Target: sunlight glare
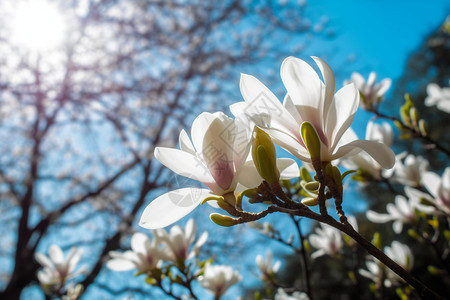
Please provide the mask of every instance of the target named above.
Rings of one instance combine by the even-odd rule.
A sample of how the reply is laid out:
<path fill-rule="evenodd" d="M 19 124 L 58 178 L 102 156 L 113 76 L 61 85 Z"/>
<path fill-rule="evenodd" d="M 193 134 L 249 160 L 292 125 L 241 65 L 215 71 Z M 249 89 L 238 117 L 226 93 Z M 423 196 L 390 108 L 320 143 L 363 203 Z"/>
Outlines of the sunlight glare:
<path fill-rule="evenodd" d="M 63 16 L 54 5 L 52 5 L 46 1 L 35 0 L 33 1 L 29 1 L 19 4 L 13 16 L 12 25 L 12 38 L 17 46 L 25 47 L 32 51 L 40 51 L 53 49 L 61 44 L 63 41 L 65 30 L 65 24 Z"/>

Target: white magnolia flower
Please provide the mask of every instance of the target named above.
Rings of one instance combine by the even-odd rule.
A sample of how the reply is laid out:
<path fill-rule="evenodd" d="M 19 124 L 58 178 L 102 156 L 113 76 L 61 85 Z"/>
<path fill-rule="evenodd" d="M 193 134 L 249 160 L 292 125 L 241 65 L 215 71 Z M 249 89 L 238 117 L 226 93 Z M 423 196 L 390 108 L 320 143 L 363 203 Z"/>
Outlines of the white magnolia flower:
<path fill-rule="evenodd" d="M 387 172 L 386 176 L 392 175 L 392 179 L 399 183 L 410 186 L 415 187 L 421 186 L 423 184 L 422 179 L 423 174 L 427 171 L 429 164 L 425 158 L 421 156 L 415 156 L 406 152 L 402 152 L 396 156 L 396 160 L 395 167 L 391 170 Z"/>
<path fill-rule="evenodd" d="M 414 224 L 418 219 L 415 213 L 415 209 L 422 210 L 424 209 L 422 205 L 420 205 L 420 199 L 411 194 L 412 189 L 405 188 L 405 193 L 407 194 L 408 198 L 398 194 L 395 198 L 395 204 L 389 203 L 386 205 L 387 214 L 378 213 L 369 209 L 366 213 L 366 217 L 372 222 L 377 223 L 384 223 L 388 222 L 393 221 L 393 229 L 396 234 L 400 233 L 403 228 L 403 224 Z"/>
<path fill-rule="evenodd" d="M 260 279 L 264 281 L 269 280 L 269 281 L 273 279 L 274 274 L 277 273 L 281 265 L 280 261 L 275 262 L 274 266 L 273 264 L 272 266 L 273 256 L 271 250 L 267 251 L 267 260 L 264 260 L 263 256 L 261 255 L 257 255 L 256 259 L 256 263 L 261 273 Z"/>
<path fill-rule="evenodd" d="M 246 101 L 232 105 L 231 110 L 236 117 L 245 116 L 253 120 L 269 134 L 276 143 L 303 161 L 310 162 L 310 155 L 307 150 L 300 134 L 300 128 L 303 122 L 308 121 L 313 125 L 321 141 L 321 152 L 320 157 L 322 161 L 331 161 L 342 157 L 354 155 L 363 150 L 368 153 L 385 168 L 391 168 L 395 160 L 394 155 L 390 149 L 381 143 L 364 140 L 349 140 L 346 133 L 352 122 L 359 104 L 359 93 L 353 84 L 346 85 L 335 94 L 335 81 L 333 73 L 329 66 L 319 58 L 313 57 L 321 70 L 325 84 L 321 80 L 312 67 L 302 60 L 292 57 L 285 59 L 281 67 L 281 77 L 288 92 L 282 105 L 271 91 L 253 76 L 241 75 L 241 93 Z"/>
<path fill-rule="evenodd" d="M 106 266 L 110 269 L 116 271 L 126 271 L 136 269 L 139 273 L 144 272 L 151 272 L 153 269 L 158 268 L 162 265 L 162 260 L 168 258 L 167 254 L 160 248 L 160 241 L 156 238 L 151 241 L 148 236 L 139 232 L 133 234 L 131 241 L 131 250 L 123 252 L 113 251 L 108 252 L 112 259 L 107 262 Z"/>
<path fill-rule="evenodd" d="M 435 173 L 431 172 L 426 172 L 423 176 L 423 183 L 425 187 L 428 191 L 434 198 L 429 200 L 436 206 L 438 210 L 450 216 L 450 167 L 447 167 L 441 177 Z"/>
<path fill-rule="evenodd" d="M 349 169 L 354 169 L 359 170 L 368 175 L 372 178 L 376 180 L 380 180 L 384 171 L 380 165 L 369 155 L 365 152 L 361 152 L 345 159 L 341 162 L 343 166 Z M 366 135 L 365 139 L 371 141 L 376 141 L 384 144 L 389 147 L 391 146 L 393 138 L 393 133 L 392 128 L 389 124 L 385 122 L 381 124 L 377 124 L 371 121 L 367 124 L 366 131 Z"/>
<path fill-rule="evenodd" d="M 286 291 L 281 288 L 280 287 L 277 291 L 277 292 L 274 299 L 277 300 L 309 300 L 309 298 L 307 294 L 302 292 L 297 291 L 293 293 L 290 295 L 287 294 Z"/>
<path fill-rule="evenodd" d="M 240 281 L 242 278 L 238 271 L 234 271 L 230 266 L 222 265 L 211 265 L 206 263 L 204 274 L 198 278 L 198 282 L 200 283 L 203 288 L 207 289 L 213 293 L 216 298 L 220 297 L 222 295 L 233 285 Z"/>
<path fill-rule="evenodd" d="M 367 82 L 365 80 L 358 72 L 353 72 L 350 80 L 344 82 L 344 84 L 354 83 L 356 87 L 359 91 L 361 96 L 361 107 L 365 109 L 371 109 L 378 105 L 383 99 L 386 93 L 391 85 L 391 79 L 387 78 L 383 79 L 380 83 L 376 84 L 377 75 L 373 72 L 370 73 Z"/>
<path fill-rule="evenodd" d="M 427 93 L 428 95 L 425 100 L 425 105 L 428 106 L 432 106 L 436 105 L 437 108 L 442 111 L 448 113 L 450 113 L 450 87 L 439 87 L 437 84 L 433 83 L 429 83 L 427 87 Z"/>
<path fill-rule="evenodd" d="M 379 261 L 372 257 L 371 259 L 366 262 L 367 270 L 363 269 L 359 269 L 359 273 L 363 276 L 372 280 L 377 283 L 380 279 L 384 279 L 383 284 L 387 287 L 395 286 L 404 280 L 388 268 L 381 264 Z M 392 241 L 391 247 L 386 246 L 384 249 L 385 254 L 397 263 L 407 271 L 411 271 L 414 262 L 414 258 L 411 251 L 409 247 L 396 241 Z"/>
<path fill-rule="evenodd" d="M 194 243 L 196 234 L 196 225 L 193 219 L 191 219 L 187 222 L 184 231 L 180 226 L 176 225 L 171 228 L 169 233 L 163 229 L 159 229 L 155 230 L 155 234 L 161 242 L 165 244 L 167 250 L 166 254 L 171 258 L 169 259 L 176 263 L 183 262 L 190 258 L 197 257 L 199 253 L 200 249 L 207 240 L 208 234 L 205 230 L 190 251 L 191 245 Z"/>
<path fill-rule="evenodd" d="M 252 162 L 246 162 L 251 145 L 251 133 L 243 122 L 228 117 L 221 112 L 213 113 L 203 113 L 194 120 L 191 131 L 192 143 L 184 129 L 180 134 L 179 141 L 180 149 L 157 147 L 154 154 L 159 161 L 177 174 L 202 182 L 206 185 L 209 189 L 193 188 L 184 188 L 175 190 L 165 194 L 152 201 L 145 209 L 141 217 L 140 226 L 150 229 L 162 228 L 177 221 L 192 211 L 207 197 L 221 196 L 232 198 L 236 194 L 245 189 L 256 187 L 263 181 Z M 280 171 L 281 179 L 288 179 L 298 176 L 298 167 L 292 159 L 281 159 L 277 161 Z"/>
<path fill-rule="evenodd" d="M 310 243 L 313 247 L 319 249 L 311 254 L 311 258 L 314 259 L 320 256 L 327 254 L 333 256 L 337 255 L 343 245 L 342 237 L 340 231 L 326 224 L 320 223 L 320 227 L 315 229 L 315 233 L 310 235 L 309 238 Z"/>
<path fill-rule="evenodd" d="M 38 271 L 37 276 L 40 283 L 46 292 L 54 288 L 58 289 L 62 287 L 68 279 L 73 278 L 85 272 L 86 270 L 85 266 L 81 267 L 76 273 L 75 269 L 81 258 L 82 253 L 82 249 L 78 249 L 74 247 L 71 248 L 65 260 L 64 255 L 60 247 L 54 244 L 50 246 L 48 253 L 49 257 L 41 253 L 37 253 L 35 256 L 36 259 L 44 268 Z"/>

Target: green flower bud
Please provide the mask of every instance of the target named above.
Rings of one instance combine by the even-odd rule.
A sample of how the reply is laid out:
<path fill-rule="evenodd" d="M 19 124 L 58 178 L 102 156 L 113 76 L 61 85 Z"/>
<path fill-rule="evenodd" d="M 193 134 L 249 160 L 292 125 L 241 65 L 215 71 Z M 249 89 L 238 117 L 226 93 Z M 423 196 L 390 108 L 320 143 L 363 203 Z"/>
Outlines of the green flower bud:
<path fill-rule="evenodd" d="M 241 222 L 237 219 L 224 215 L 222 215 L 217 213 L 214 213 L 210 214 L 210 219 L 215 223 L 218 225 L 222 226 L 227 227 L 233 226 L 240 223 Z"/>
<path fill-rule="evenodd" d="M 320 140 L 315 128 L 314 127 L 311 123 L 307 122 L 303 122 L 301 125 L 300 130 L 301 135 L 304 143 L 311 156 L 311 159 L 320 158 L 320 149 L 321 145 Z"/>
<path fill-rule="evenodd" d="M 375 232 L 372 240 L 373 245 L 377 247 L 379 249 L 383 248 L 382 247 L 381 241 L 381 237 L 379 232 Z"/>
<path fill-rule="evenodd" d="M 433 274 L 434 275 L 442 275 L 446 273 L 445 271 L 434 266 L 431 266 L 431 265 L 427 267 L 429 273 Z"/>
<path fill-rule="evenodd" d="M 275 147 L 269 135 L 258 127 L 255 127 L 253 134 L 254 135 L 252 151 L 252 157 L 254 161 L 256 167 L 260 176 L 270 184 L 272 184 L 279 181 L 280 175 L 279 171 L 276 164 L 276 152 Z"/>
<path fill-rule="evenodd" d="M 408 235 L 413 238 L 415 239 L 419 239 L 420 237 L 417 232 L 413 229 L 409 229 L 408 231 Z"/>
<path fill-rule="evenodd" d="M 409 113 L 412 124 L 416 125 L 418 123 L 419 119 L 419 115 L 418 111 L 415 107 L 411 107 L 411 110 L 410 108 Z"/>
<path fill-rule="evenodd" d="M 426 124 L 425 120 L 421 119 L 418 122 L 418 127 L 419 131 L 422 136 L 427 136 Z"/>
<path fill-rule="evenodd" d="M 303 188 L 307 190 L 308 191 L 313 192 L 318 190 L 320 185 L 320 183 L 316 181 L 311 181 L 313 182 L 309 182 L 303 185 Z"/>
<path fill-rule="evenodd" d="M 318 199 L 313 197 L 307 197 L 305 198 L 301 200 L 303 201 L 301 201 L 304 205 L 311 206 L 316 206 L 318 203 Z"/>
<path fill-rule="evenodd" d="M 300 175 L 301 179 L 302 179 L 307 182 L 311 182 L 312 180 L 312 178 L 310 174 L 307 169 L 303 166 L 302 166 L 300 170 Z"/>

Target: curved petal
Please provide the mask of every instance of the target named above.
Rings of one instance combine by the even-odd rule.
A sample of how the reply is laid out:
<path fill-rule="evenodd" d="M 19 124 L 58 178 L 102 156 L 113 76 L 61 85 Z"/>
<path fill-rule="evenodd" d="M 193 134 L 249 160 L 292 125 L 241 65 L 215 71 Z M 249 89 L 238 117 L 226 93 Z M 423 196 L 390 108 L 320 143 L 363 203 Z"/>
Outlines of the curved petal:
<path fill-rule="evenodd" d="M 276 160 L 278 170 L 280 171 L 280 179 L 283 180 L 288 180 L 293 178 L 297 178 L 300 176 L 300 172 L 299 168 L 297 164 L 293 159 L 285 158 L 280 158 Z"/>
<path fill-rule="evenodd" d="M 44 267 L 46 267 L 52 269 L 54 268 L 54 266 L 51 260 L 45 255 L 41 253 L 36 253 L 35 257 L 36 261 Z"/>
<path fill-rule="evenodd" d="M 179 139 L 180 149 L 183 151 L 193 155 L 195 155 L 195 151 L 196 152 L 192 143 L 185 130 L 184 129 L 180 132 Z"/>
<path fill-rule="evenodd" d="M 181 150 L 169 148 L 161 147 L 156 147 L 154 152 L 155 158 L 163 164 L 177 174 L 183 176 L 205 183 L 210 183 L 215 182 L 211 175 L 208 169 L 204 164 L 202 160 L 193 155 L 188 153 Z"/>
<path fill-rule="evenodd" d="M 244 113 L 249 115 L 251 119 L 255 115 L 261 115 L 271 123 L 278 123 L 290 131 L 295 132 L 298 126 L 297 122 L 285 108 L 274 94 L 263 84 L 259 80 L 252 76 L 243 74 L 241 76 L 240 86 L 241 92 L 248 106 Z M 262 125 L 255 122 L 256 125 L 260 126 Z"/>
<path fill-rule="evenodd" d="M 106 264 L 107 268 L 108 268 L 114 271 L 126 271 L 131 270 L 136 268 L 135 264 L 132 262 L 126 259 L 120 258 L 114 258 L 116 259 L 109 260 Z"/>
<path fill-rule="evenodd" d="M 49 257 L 52 262 L 56 265 L 57 264 L 59 265 L 63 263 L 64 261 L 64 255 L 60 247 L 54 244 L 50 246 L 49 251 Z"/>
<path fill-rule="evenodd" d="M 237 181 L 240 185 L 244 186 L 239 188 L 239 190 L 243 190 L 242 191 L 247 189 L 252 188 L 259 186 L 263 180 L 261 176 L 259 174 L 252 160 L 248 160 L 250 161 L 246 161 L 244 165 L 242 166 L 240 171 L 237 175 Z"/>
<path fill-rule="evenodd" d="M 333 71 L 331 69 L 328 64 L 321 59 L 317 57 L 313 56 L 312 58 L 318 66 L 319 67 L 323 77 L 325 85 L 325 93 L 324 98 L 322 103 L 323 107 L 322 108 L 322 112 L 323 116 L 327 116 L 328 115 L 328 111 L 332 104 L 333 99 L 335 90 L 335 80 Z M 327 121 L 324 118 L 325 122 Z"/>
<path fill-rule="evenodd" d="M 323 84 L 317 74 L 311 66 L 304 61 L 294 57 L 288 57 L 283 62 L 281 68 L 281 78 L 292 100 L 295 105 L 304 105 L 318 108 L 321 100 Z"/>
<path fill-rule="evenodd" d="M 441 182 L 441 178 L 435 173 L 431 172 L 427 172 L 422 176 L 422 180 L 425 187 L 434 197 L 438 197 L 438 193 Z"/>
<path fill-rule="evenodd" d="M 275 143 L 298 158 L 303 161 L 310 162 L 311 160 L 308 152 L 305 147 L 301 144 L 303 141 L 299 142 L 298 140 L 287 134 L 283 131 L 279 129 L 273 128 L 263 128 L 264 131 L 270 135 Z"/>
<path fill-rule="evenodd" d="M 131 248 L 134 252 L 139 253 L 146 254 L 147 252 L 146 244 L 149 240 L 148 236 L 140 232 L 135 232 L 137 233 L 134 233 L 131 239 Z"/>
<path fill-rule="evenodd" d="M 392 220 L 392 218 L 390 215 L 386 214 L 381 214 L 370 210 L 366 212 L 366 216 L 369 220 L 370 221 L 376 223 L 384 223 L 388 222 Z"/>
<path fill-rule="evenodd" d="M 191 136 L 193 144 L 197 152 L 201 152 L 203 148 L 203 144 L 204 136 L 211 124 L 216 118 L 217 120 L 217 115 L 211 113 L 205 112 L 204 112 L 197 116 L 193 122 L 191 129 Z"/>
<path fill-rule="evenodd" d="M 337 92 L 326 116 L 326 122 L 325 131 L 329 141 L 329 146 L 332 153 L 333 151 L 345 131 L 349 128 L 353 121 L 354 117 L 359 105 L 359 92 L 352 83 L 343 87 Z"/>
<path fill-rule="evenodd" d="M 340 147 L 334 155 L 333 153 L 333 159 L 356 154 L 358 150 L 362 150 L 369 154 L 372 158 L 376 160 L 383 168 L 388 169 L 393 168 L 395 161 L 395 156 L 393 152 L 390 148 L 383 144 L 378 142 L 363 140 L 356 140 Z"/>
<path fill-rule="evenodd" d="M 179 189 L 167 193 L 160 196 L 151 202 L 145 209 L 138 224 L 143 228 L 154 229 L 162 228 L 171 224 L 172 224 L 188 214 L 200 204 L 202 200 L 209 196 L 216 196 L 212 194 L 206 189 L 190 188 L 185 188 Z"/>

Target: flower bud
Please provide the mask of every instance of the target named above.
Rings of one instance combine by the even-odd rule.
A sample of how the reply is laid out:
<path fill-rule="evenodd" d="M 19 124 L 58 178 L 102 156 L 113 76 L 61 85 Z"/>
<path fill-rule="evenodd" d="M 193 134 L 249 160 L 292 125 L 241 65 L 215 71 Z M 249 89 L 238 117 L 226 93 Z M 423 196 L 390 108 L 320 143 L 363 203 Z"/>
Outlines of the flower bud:
<path fill-rule="evenodd" d="M 301 179 L 307 182 L 311 182 L 312 180 L 312 178 L 307 169 L 303 166 L 302 166 L 300 170 L 300 175 Z"/>
<path fill-rule="evenodd" d="M 304 189 L 311 192 L 317 191 L 319 189 L 320 183 L 316 181 L 311 181 L 313 182 L 309 182 L 303 185 Z"/>
<path fill-rule="evenodd" d="M 314 197 L 307 197 L 301 200 L 301 201 L 304 205 L 311 206 L 316 206 L 318 203 L 318 199 Z"/>
<path fill-rule="evenodd" d="M 225 215 L 222 215 L 217 213 L 214 213 L 210 214 L 210 219 L 215 223 L 218 225 L 226 227 L 229 227 L 240 223 L 239 220 Z"/>
<path fill-rule="evenodd" d="M 255 127 L 253 134 L 254 135 L 252 151 L 252 157 L 254 161 L 256 167 L 261 177 L 270 184 L 272 184 L 279 181 L 280 175 L 279 171 L 276 164 L 276 152 L 275 147 L 269 135 L 258 127 Z"/>
<path fill-rule="evenodd" d="M 314 127 L 311 123 L 307 122 L 303 122 L 301 125 L 300 130 L 301 135 L 304 143 L 309 153 L 310 153 L 311 159 L 320 158 L 320 151 L 321 145 L 320 140 L 315 128 Z"/>
<path fill-rule="evenodd" d="M 419 131 L 422 136 L 427 136 L 426 124 L 425 120 L 421 119 L 418 122 L 418 127 Z"/>

